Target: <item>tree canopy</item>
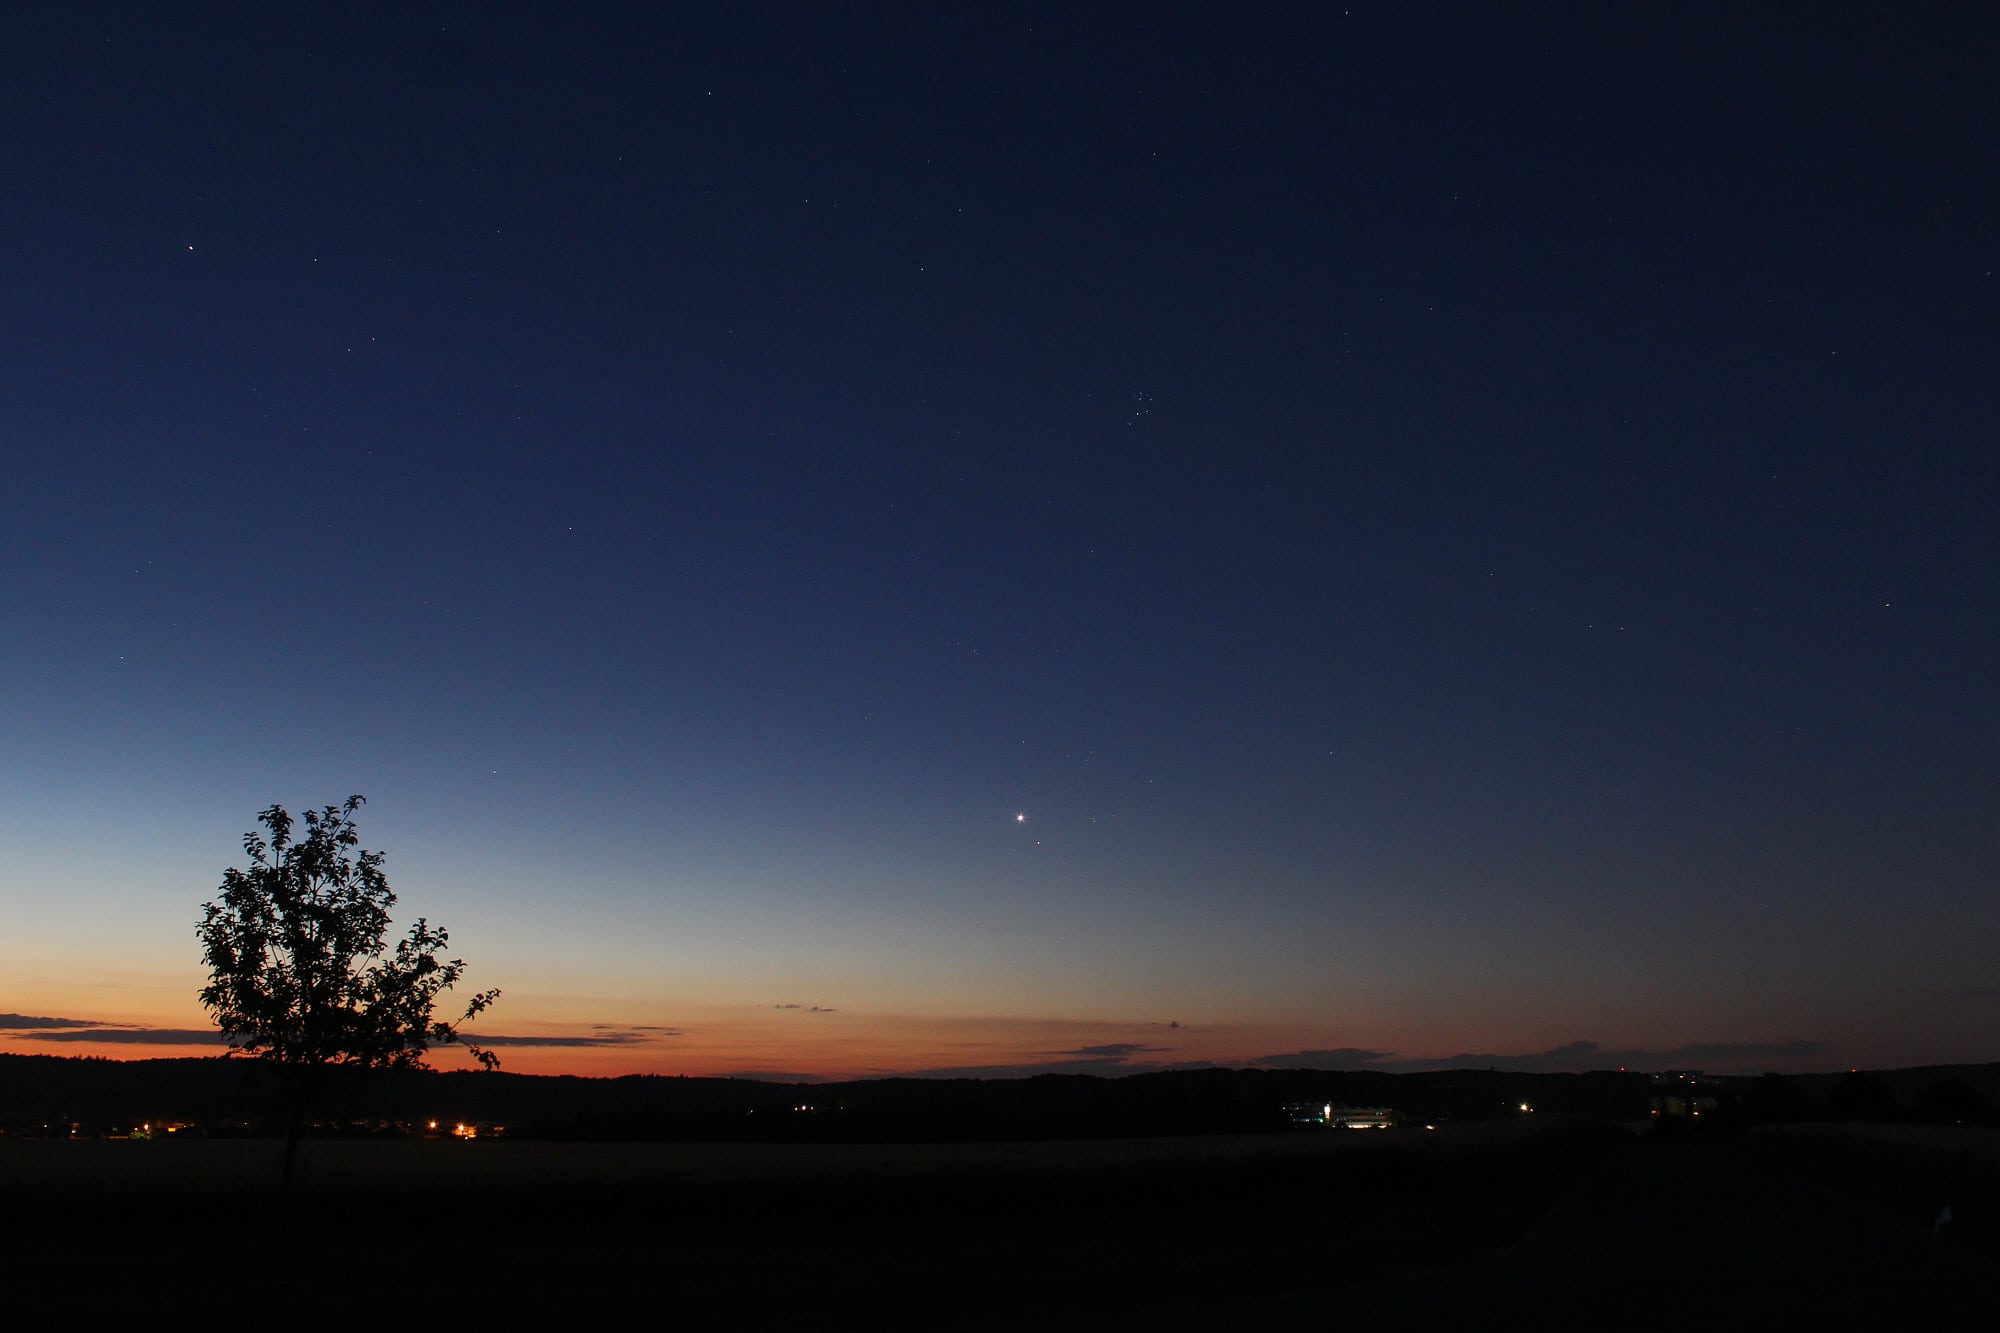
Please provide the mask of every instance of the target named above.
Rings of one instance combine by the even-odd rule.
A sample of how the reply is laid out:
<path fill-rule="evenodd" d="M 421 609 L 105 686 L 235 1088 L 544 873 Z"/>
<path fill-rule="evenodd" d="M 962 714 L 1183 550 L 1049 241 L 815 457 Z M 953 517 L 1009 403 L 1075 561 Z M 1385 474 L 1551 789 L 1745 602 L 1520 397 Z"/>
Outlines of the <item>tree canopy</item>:
<path fill-rule="evenodd" d="M 218 898 L 206 904 L 197 932 L 211 978 L 199 996 L 234 1051 L 273 1062 L 302 1077 L 327 1066 L 404 1067 L 420 1064 L 431 1044 L 462 1042 L 487 1069 L 497 1066 L 497 1057 L 461 1037 L 457 1024 L 433 1019 L 434 1004 L 464 975 L 464 961 L 439 957 L 448 945 L 448 932 L 421 918 L 389 949 L 390 908 L 397 902 L 383 869 L 384 853 L 360 849 L 354 815 L 366 799 L 355 794 L 342 805 L 304 811 L 305 837 L 294 837 L 295 820 L 275 803 L 257 816 L 268 837 L 253 830 L 242 840 L 250 867 L 226 869 Z M 458 1023 L 472 1019 L 498 999 L 497 988 L 473 995 Z"/>

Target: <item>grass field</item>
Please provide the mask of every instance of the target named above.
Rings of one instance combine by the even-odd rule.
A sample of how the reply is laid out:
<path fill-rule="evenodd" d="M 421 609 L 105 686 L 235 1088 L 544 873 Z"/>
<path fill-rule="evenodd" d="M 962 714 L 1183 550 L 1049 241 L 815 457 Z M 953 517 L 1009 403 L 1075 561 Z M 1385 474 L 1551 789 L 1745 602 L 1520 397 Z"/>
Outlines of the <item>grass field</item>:
<path fill-rule="evenodd" d="M 1544 1122 L 1401 1131 L 1055 1143 L 940 1145 L 555 1144 L 526 1142 L 309 1142 L 302 1188 L 286 1210 L 275 1199 L 277 1144 L 256 1141 L 82 1142 L 0 1139 L 0 1176 L 9 1200 L 5 1253 L 17 1270 L 9 1300 L 20 1313 L 52 1318 L 363 1308 L 374 1325 L 431 1322 L 442 1308 L 464 1318 L 656 1316 L 693 1327 L 945 1327 L 1167 1307 L 1236 1296 L 1322 1289 L 1454 1263 L 1515 1241 L 1627 1133 L 1608 1125 Z"/>

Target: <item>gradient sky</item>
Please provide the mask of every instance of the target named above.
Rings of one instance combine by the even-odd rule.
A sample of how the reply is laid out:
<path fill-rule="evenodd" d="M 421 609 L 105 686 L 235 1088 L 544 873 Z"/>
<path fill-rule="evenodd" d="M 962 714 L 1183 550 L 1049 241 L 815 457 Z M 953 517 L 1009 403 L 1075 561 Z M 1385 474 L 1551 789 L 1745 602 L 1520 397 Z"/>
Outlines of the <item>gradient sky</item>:
<path fill-rule="evenodd" d="M 260 808 L 366 797 L 363 844 L 385 851 L 400 910 L 449 927 L 509 1070 L 843 1075 L 1256 1062 L 1406 1068 L 1441 1062 L 1800 1069 L 2000 1059 L 2000 393 L 1996 393 L 2000 21 L 1991 6 L 1249 5 L 135 6 L 60 2 L 0 13 L 0 863 L 0 1050 L 129 1056 L 212 1050 L 194 925 Z"/>

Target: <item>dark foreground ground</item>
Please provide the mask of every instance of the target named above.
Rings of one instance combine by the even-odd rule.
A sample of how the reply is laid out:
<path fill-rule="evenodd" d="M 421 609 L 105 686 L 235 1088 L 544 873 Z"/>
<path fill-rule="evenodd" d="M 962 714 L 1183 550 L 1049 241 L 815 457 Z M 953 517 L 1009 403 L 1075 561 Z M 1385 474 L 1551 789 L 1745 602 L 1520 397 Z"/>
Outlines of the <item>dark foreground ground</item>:
<path fill-rule="evenodd" d="M 622 1326 L 637 1318 L 689 1328 L 1181 1329 L 1255 1326 L 1629 1328 L 1793 1326 L 1993 1328 L 2000 1307 L 1987 1222 L 1994 1145 L 1757 1135 L 1726 1144 L 1660 1143 L 1602 1123 L 1523 1123 L 1458 1129 L 1008 1145 L 670 1145 L 399 1142 L 310 1142 L 306 1182 L 289 1209 L 274 1199 L 275 1145 L 252 1142 L 60 1142 L 0 1139 L 0 1272 L 15 1327 L 192 1315 L 232 1327 L 254 1316 L 299 1326 L 464 1327 L 547 1319 Z M 1958 1188 L 1955 1231 L 1933 1232 L 1934 1194 Z"/>
<path fill-rule="evenodd" d="M 2000 1251 L 1995 1232 L 1996 1139 L 1993 1130 L 1962 1132 L 1812 1126 L 1762 1131 L 1726 1144 L 1636 1140 L 1610 1153 L 1518 1241 L 1457 1265 L 1329 1290 L 1189 1305 L 1144 1316 L 1047 1322 L 1044 1333 L 1083 1328 L 1161 1333 L 1228 1327 L 1288 1328 L 1336 1316 L 1344 1327 L 1370 1329 L 1686 1330 L 1690 1329 L 1989 1330 L 2000 1327 Z M 1945 1202 L 1953 1203 L 1951 1221 L 1937 1221 Z"/>

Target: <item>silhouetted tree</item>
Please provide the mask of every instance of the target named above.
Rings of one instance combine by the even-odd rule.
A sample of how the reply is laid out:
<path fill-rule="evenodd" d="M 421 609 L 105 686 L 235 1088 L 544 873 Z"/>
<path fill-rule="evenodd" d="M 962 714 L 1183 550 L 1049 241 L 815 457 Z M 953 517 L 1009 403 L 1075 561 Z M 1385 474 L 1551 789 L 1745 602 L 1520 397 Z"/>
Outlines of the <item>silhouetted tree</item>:
<path fill-rule="evenodd" d="M 353 813 L 366 801 L 357 794 L 343 804 L 303 813 L 306 837 L 293 838 L 294 818 L 275 804 L 257 816 L 270 838 L 248 832 L 242 842 L 251 866 L 226 870 L 218 899 L 207 904 L 197 930 L 211 979 L 199 994 L 232 1049 L 278 1067 L 287 1131 L 281 1189 L 289 1195 L 304 1117 L 329 1070 L 415 1067 L 432 1044 L 461 1041 L 457 1026 L 433 1020 L 433 1005 L 464 973 L 462 960 L 440 961 L 448 933 L 420 918 L 388 952 L 389 909 L 397 901 L 382 869 L 384 855 L 359 849 Z M 490 1007 L 500 993 L 492 989 L 472 996 L 460 1023 Z M 494 1068 L 498 1058 L 467 1041 L 466 1046 L 485 1068 Z"/>

